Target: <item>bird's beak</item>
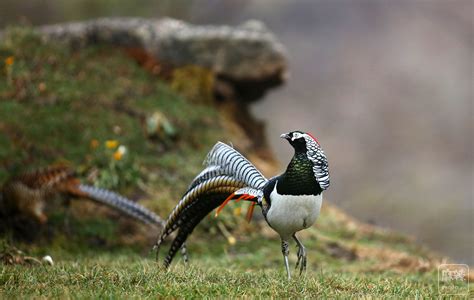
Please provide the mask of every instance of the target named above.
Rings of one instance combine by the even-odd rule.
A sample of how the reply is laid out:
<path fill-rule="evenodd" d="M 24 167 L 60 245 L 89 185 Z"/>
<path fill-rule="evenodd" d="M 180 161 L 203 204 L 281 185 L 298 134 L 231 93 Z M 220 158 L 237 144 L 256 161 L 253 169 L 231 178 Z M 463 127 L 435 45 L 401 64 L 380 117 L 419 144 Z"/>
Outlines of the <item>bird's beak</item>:
<path fill-rule="evenodd" d="M 280 137 L 280 138 L 287 139 L 287 141 L 290 137 L 288 133 L 283 133 L 285 134 L 281 134 Z"/>

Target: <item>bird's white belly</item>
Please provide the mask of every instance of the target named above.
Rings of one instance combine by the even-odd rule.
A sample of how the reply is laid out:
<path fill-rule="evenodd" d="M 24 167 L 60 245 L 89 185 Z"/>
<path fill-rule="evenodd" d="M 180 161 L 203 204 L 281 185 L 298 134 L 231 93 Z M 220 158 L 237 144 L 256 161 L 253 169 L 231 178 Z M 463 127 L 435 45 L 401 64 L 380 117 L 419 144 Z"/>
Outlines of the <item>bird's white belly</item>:
<path fill-rule="evenodd" d="M 322 202 L 322 193 L 316 196 L 314 195 L 279 195 L 276 191 L 276 185 L 270 196 L 271 198 L 271 205 L 267 215 L 267 220 L 271 227 L 280 234 L 281 238 L 289 238 L 293 233 L 309 227 L 313 225 L 319 215 Z"/>

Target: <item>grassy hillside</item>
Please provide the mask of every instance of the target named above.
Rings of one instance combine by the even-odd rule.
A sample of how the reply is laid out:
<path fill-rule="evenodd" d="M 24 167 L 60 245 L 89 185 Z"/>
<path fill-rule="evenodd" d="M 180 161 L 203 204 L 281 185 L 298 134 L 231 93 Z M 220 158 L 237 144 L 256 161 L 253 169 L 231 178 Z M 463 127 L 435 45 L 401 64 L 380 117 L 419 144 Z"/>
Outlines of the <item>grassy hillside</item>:
<path fill-rule="evenodd" d="M 33 239 L 25 239 L 6 227 L 0 238 L 0 296 L 7 298 L 24 296 L 89 297 L 149 297 L 164 296 L 183 297 L 244 296 L 281 297 L 344 296 L 358 295 L 412 297 L 437 295 L 437 257 L 407 237 L 358 222 L 333 207 L 325 205 L 316 226 L 300 235 L 309 252 L 308 273 L 301 277 L 296 274 L 290 283 L 285 279 L 278 236 L 260 219 L 248 224 L 243 220 L 241 204 L 228 206 L 219 218 L 209 217 L 198 228 L 189 240 L 190 266 L 185 266 L 179 256 L 169 271 L 161 270 L 149 249 L 158 233 L 106 209 L 81 200 L 75 200 L 66 208 L 59 199 L 52 199 L 49 208 L 49 222 L 47 226 L 32 228 L 39 232 Z M 60 162 L 72 165 L 83 181 L 114 189 L 140 202 L 165 217 L 195 174 L 200 171 L 202 159 L 216 140 L 232 141 L 232 137 L 220 125 L 218 110 L 208 101 L 189 101 L 177 93 L 175 87 L 185 94 L 194 79 L 178 76 L 166 82 L 140 66 L 120 49 L 106 46 L 75 50 L 52 44 L 45 45 L 30 29 L 10 29 L 0 45 L 0 147 L 0 183 L 12 174 Z M 35 261 L 45 255 L 52 255 L 55 265 L 49 266 Z M 119 144 L 128 149 L 123 156 L 116 154 Z M 291 246 L 291 264 L 295 264 L 296 249 Z M 466 283 L 459 282 L 459 288 L 467 287 Z"/>

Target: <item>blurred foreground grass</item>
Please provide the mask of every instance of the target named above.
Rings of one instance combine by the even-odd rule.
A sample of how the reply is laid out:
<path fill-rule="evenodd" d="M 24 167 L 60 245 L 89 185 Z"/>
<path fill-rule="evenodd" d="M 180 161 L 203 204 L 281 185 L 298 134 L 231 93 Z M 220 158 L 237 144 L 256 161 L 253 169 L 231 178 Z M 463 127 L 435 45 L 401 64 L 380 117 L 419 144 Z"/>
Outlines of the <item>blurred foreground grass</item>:
<path fill-rule="evenodd" d="M 87 242 L 76 238 L 59 244 L 37 245 L 15 244 L 24 249 L 28 249 L 28 254 L 39 259 L 45 255 L 52 255 L 55 264 L 51 266 L 44 264 L 26 264 L 0 265 L 0 297 L 9 299 L 19 297 L 100 298 L 142 298 L 171 297 L 175 298 L 242 297 L 308 298 L 319 297 L 358 297 L 433 298 L 438 296 L 438 273 L 430 254 L 403 236 L 381 231 L 361 232 L 359 227 L 351 229 L 343 219 L 338 219 L 331 208 L 326 207 L 318 225 L 301 234 L 308 251 L 308 271 L 302 277 L 293 269 L 293 279 L 288 283 L 283 267 L 279 239 L 258 221 L 243 229 L 252 230 L 247 236 L 235 230 L 236 241 L 232 242 L 220 235 L 211 234 L 201 226 L 188 241 L 190 264 L 185 265 L 179 253 L 169 270 L 163 270 L 148 246 L 140 248 L 123 245 L 110 248 L 98 247 L 84 247 Z M 296 257 L 296 249 L 293 244 L 290 250 L 290 265 L 294 268 Z M 456 290 L 466 293 L 468 283 L 457 281 Z M 162 259 L 168 245 L 164 245 L 161 254 Z M 471 297 L 474 291 L 471 286 Z"/>
<path fill-rule="evenodd" d="M 358 296 L 433 297 L 437 295 L 437 271 L 438 258 L 406 237 L 358 222 L 326 204 L 316 226 L 300 235 L 307 248 L 309 261 L 308 272 L 303 278 L 296 274 L 290 283 L 284 275 L 279 238 L 260 220 L 245 224 L 236 205 L 227 208 L 219 218 L 207 217 L 191 237 L 188 243 L 192 263 L 186 268 L 178 257 L 168 272 L 161 269 L 149 251 L 158 232 L 84 201 L 74 201 L 69 209 L 50 201 L 49 224 L 41 228 L 32 228 L 39 233 L 32 242 L 15 235 L 6 228 L 1 229 L 0 241 L 12 245 L 33 257 L 52 256 L 56 265 L 0 264 L 0 298 L 31 297 L 77 297 L 84 298 L 169 296 L 173 297 L 254 296 L 269 297 Z M 0 182 L 15 173 L 64 161 L 74 166 L 85 181 L 93 181 L 95 170 L 116 172 L 117 181 L 108 181 L 115 190 L 141 199 L 141 203 L 163 216 L 169 213 L 192 178 L 199 172 L 206 153 L 217 140 L 229 141 L 229 137 L 220 125 L 216 107 L 188 101 L 174 92 L 167 84 L 141 67 L 121 50 L 106 46 L 72 50 L 56 44 L 45 44 L 29 29 L 10 29 L 0 44 L 0 60 L 3 64 L 0 76 Z M 103 160 L 97 158 L 97 145 L 103 145 L 109 139 L 127 147 L 128 164 L 121 168 L 110 167 L 116 163 L 113 157 Z M 164 115 L 173 127 L 173 136 L 159 133 L 151 138 L 147 133 L 147 117 Z M 130 169 L 139 171 L 128 181 L 120 180 L 131 176 Z M 296 249 L 292 246 L 291 259 L 294 267 Z M 9 250 L 5 246 L 0 254 L 5 255 Z"/>
<path fill-rule="evenodd" d="M 7 298 L 39 296 L 44 297 L 114 298 L 173 297 L 181 298 L 232 297 L 262 297 L 293 298 L 366 296 L 377 297 L 436 297 L 437 277 L 436 272 L 421 274 L 407 274 L 402 276 L 389 272 L 366 274 L 344 271 L 328 266 L 310 271 L 303 277 L 295 275 L 290 282 L 284 277 L 283 269 L 275 266 L 268 268 L 263 260 L 258 264 L 251 264 L 245 261 L 230 259 L 224 255 L 212 257 L 196 257 L 194 262 L 188 267 L 180 263 L 167 271 L 161 270 L 152 259 L 145 259 L 137 255 L 129 254 L 102 254 L 97 256 L 80 258 L 71 261 L 61 262 L 51 267 L 26 268 L 19 266 L 5 268 L 0 271 L 0 296 Z"/>

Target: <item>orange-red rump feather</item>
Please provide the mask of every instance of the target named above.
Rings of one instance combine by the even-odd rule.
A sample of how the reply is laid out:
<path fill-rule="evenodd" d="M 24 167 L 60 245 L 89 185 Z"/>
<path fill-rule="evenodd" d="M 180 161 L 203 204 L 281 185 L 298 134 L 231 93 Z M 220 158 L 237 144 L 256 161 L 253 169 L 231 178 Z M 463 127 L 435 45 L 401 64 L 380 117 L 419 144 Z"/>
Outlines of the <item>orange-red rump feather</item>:
<path fill-rule="evenodd" d="M 234 197 L 236 197 L 235 193 L 233 193 L 229 195 L 217 209 L 215 215 L 215 217 L 217 217 L 225 206 L 232 200 L 236 200 L 237 203 L 241 200 L 246 200 L 251 201 L 255 199 L 254 195 L 247 194 L 238 195 L 240 196 L 237 198 Z M 252 202 L 248 209 L 246 218 L 250 223 L 250 219 L 251 220 L 256 202 Z"/>

